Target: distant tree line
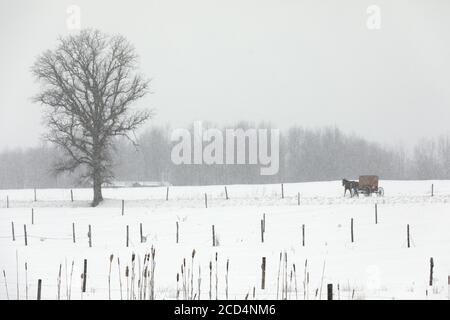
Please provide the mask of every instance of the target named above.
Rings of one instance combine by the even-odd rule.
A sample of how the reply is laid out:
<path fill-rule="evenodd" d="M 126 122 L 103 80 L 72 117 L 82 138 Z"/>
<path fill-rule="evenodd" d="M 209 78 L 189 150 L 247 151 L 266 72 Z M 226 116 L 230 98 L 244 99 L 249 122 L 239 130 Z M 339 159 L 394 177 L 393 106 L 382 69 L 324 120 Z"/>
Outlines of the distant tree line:
<path fill-rule="evenodd" d="M 335 180 L 344 178 L 355 179 L 361 174 L 377 174 L 382 179 L 450 179 L 450 134 L 418 141 L 414 147 L 409 150 L 402 146 L 388 146 L 368 141 L 355 135 L 347 134 L 334 127 L 326 127 L 318 129 L 309 129 L 299 126 L 295 126 L 281 132 L 280 141 L 279 173 L 272 176 L 260 176 L 260 165 L 175 165 L 171 160 L 171 151 L 174 144 L 170 139 L 172 129 L 168 126 L 154 126 L 138 137 L 138 149 L 126 139 L 118 140 L 113 154 L 115 179 L 119 181 L 165 181 L 175 185 L 195 185 L 261 183 L 297 182 Z M 87 186 L 87 182 L 80 177 L 84 176 L 82 172 L 75 172 L 71 174 L 58 175 L 51 169 L 62 153 L 55 146 L 43 145 L 39 147 L 22 150 L 5 150 L 0 153 L 0 188 L 43 188 Z M 270 124 L 262 124 L 255 126 L 247 122 L 240 122 L 227 128 L 264 128 L 271 129 Z M 205 127 L 214 125 L 205 123 Z"/>

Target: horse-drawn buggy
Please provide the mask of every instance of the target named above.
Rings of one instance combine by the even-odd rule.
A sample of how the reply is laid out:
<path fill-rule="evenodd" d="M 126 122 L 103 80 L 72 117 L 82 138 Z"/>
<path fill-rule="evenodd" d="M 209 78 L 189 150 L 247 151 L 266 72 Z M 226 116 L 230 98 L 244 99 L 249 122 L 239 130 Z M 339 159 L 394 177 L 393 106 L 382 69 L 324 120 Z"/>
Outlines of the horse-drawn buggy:
<path fill-rule="evenodd" d="M 345 188 L 344 197 L 348 189 L 350 192 L 351 196 L 355 195 L 359 196 L 359 193 L 369 196 L 374 193 L 380 196 L 384 196 L 384 189 L 381 187 L 379 187 L 379 177 L 374 175 L 363 175 L 359 177 L 359 181 L 349 181 L 344 179 L 342 183 Z"/>
<path fill-rule="evenodd" d="M 378 176 L 368 175 L 364 175 L 359 177 L 358 188 L 357 190 L 359 194 L 360 193 L 364 194 L 367 196 L 371 195 L 373 193 L 377 194 L 379 196 L 383 196 L 384 194 L 384 189 L 378 185 L 379 183 L 379 178 Z"/>

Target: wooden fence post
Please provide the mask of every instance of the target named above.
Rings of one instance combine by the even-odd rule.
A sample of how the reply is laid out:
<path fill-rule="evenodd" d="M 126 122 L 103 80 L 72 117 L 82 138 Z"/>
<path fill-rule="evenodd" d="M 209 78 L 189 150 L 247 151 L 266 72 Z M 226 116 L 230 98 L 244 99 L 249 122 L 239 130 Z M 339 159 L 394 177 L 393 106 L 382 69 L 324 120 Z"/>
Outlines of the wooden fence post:
<path fill-rule="evenodd" d="M 73 190 L 71 188 L 70 192 L 71 198 L 71 202 L 74 202 Z"/>
<path fill-rule="evenodd" d="M 31 222 L 33 226 L 34 224 L 34 210 L 32 207 L 31 212 Z"/>
<path fill-rule="evenodd" d="M 300 193 L 298 192 L 297 198 L 298 202 L 298 206 L 300 206 Z"/>
<path fill-rule="evenodd" d="M 305 224 L 303 224 L 302 227 L 302 245 L 304 248 L 305 244 Z"/>
<path fill-rule="evenodd" d="M 92 238 L 91 225 L 89 225 L 88 237 L 89 239 L 89 247 L 92 247 Z"/>
<path fill-rule="evenodd" d="M 375 206 L 375 224 L 379 223 L 378 222 L 378 213 L 377 215 L 378 211 L 377 209 L 378 209 L 377 204 L 376 203 Z"/>
<path fill-rule="evenodd" d="M 266 229 L 266 215 L 267 214 L 263 213 L 263 230 L 265 233 Z"/>
<path fill-rule="evenodd" d="M 430 259 L 430 274 L 429 285 L 432 286 L 433 284 L 433 275 L 434 261 L 432 257 Z"/>
<path fill-rule="evenodd" d="M 72 229 L 73 243 L 76 243 L 75 227 L 75 223 L 72 223 Z"/>
<path fill-rule="evenodd" d="M 284 199 L 284 184 L 282 183 L 281 185 L 282 199 Z"/>
<path fill-rule="evenodd" d="M 266 257 L 262 257 L 262 266 L 261 264 L 262 271 L 261 288 L 263 290 L 265 289 L 265 285 L 266 269 Z"/>
<path fill-rule="evenodd" d="M 261 242 L 264 243 L 264 220 L 261 220 Z"/>
<path fill-rule="evenodd" d="M 37 294 L 37 300 L 41 300 L 41 294 L 42 280 L 40 279 L 38 279 Z"/>
<path fill-rule="evenodd" d="M 122 201 L 122 217 L 124 214 L 125 206 L 125 202 L 123 199 Z"/>
<path fill-rule="evenodd" d="M 206 192 L 204 196 L 205 200 L 205 208 L 208 208 L 207 196 Z"/>
<path fill-rule="evenodd" d="M 224 187 L 225 191 L 226 200 L 229 200 L 227 189 L 227 186 Z"/>
<path fill-rule="evenodd" d="M 140 224 L 140 235 L 141 243 L 145 242 L 144 241 L 143 236 L 143 227 L 141 222 Z"/>
<path fill-rule="evenodd" d="M 170 200 L 169 199 L 169 186 L 167 186 L 166 193 L 166 201 Z"/>
<path fill-rule="evenodd" d="M 7 196 L 6 201 L 6 208 L 9 208 L 9 196 Z"/>
<path fill-rule="evenodd" d="M 435 196 L 434 195 L 434 184 L 432 184 L 431 187 L 431 197 Z"/>
<path fill-rule="evenodd" d="M 352 217 L 351 219 L 351 241 L 353 244 L 354 240 L 354 222 Z"/>
<path fill-rule="evenodd" d="M 126 247 L 129 247 L 129 227 L 127 224 L 126 229 Z"/>
<path fill-rule="evenodd" d="M 84 264 L 83 275 L 82 292 L 85 293 L 86 291 L 87 275 L 87 259 L 84 259 Z"/>
<path fill-rule="evenodd" d="M 215 231 L 215 227 L 216 226 L 212 225 L 212 239 L 213 247 L 217 246 L 216 245 Z"/>
<path fill-rule="evenodd" d="M 37 200 L 37 195 L 36 188 L 34 188 L 34 202 L 38 201 Z"/>
<path fill-rule="evenodd" d="M 328 284 L 327 287 L 327 300 L 333 300 L 333 284 Z"/>
<path fill-rule="evenodd" d="M 25 245 L 26 247 L 28 243 L 27 238 L 27 233 L 26 224 L 24 224 L 24 237 Z"/>
<path fill-rule="evenodd" d="M 12 238 L 14 242 L 15 240 L 15 233 L 14 226 L 14 222 L 11 222 L 12 230 Z"/>
<path fill-rule="evenodd" d="M 408 223 L 407 226 L 407 247 L 410 248 L 410 228 Z"/>

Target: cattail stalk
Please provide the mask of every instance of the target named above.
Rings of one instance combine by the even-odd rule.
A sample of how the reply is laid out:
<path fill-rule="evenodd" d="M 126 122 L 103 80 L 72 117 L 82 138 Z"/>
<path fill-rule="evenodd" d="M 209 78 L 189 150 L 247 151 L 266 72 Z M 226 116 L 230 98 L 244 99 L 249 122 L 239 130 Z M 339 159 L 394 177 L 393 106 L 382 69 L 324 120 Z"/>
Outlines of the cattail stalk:
<path fill-rule="evenodd" d="M 282 258 L 282 254 L 280 251 L 280 256 L 278 269 L 277 284 L 277 301 L 279 298 L 279 293 L 280 277 L 281 266 Z"/>
<path fill-rule="evenodd" d="M 8 287 L 7 282 L 5 270 L 3 270 L 3 274 L 4 278 L 5 287 L 7 299 L 8 301 L 9 299 Z"/>
<path fill-rule="evenodd" d="M 112 253 L 110 256 L 109 272 L 108 277 L 108 288 L 109 300 L 111 300 L 111 275 L 112 265 L 113 257 L 114 257 Z"/>

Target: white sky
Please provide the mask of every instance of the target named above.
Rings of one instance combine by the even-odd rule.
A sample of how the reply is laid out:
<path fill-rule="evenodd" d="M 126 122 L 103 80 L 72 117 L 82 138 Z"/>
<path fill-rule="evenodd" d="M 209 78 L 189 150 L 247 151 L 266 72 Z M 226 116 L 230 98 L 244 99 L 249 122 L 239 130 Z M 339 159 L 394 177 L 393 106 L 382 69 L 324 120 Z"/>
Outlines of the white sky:
<path fill-rule="evenodd" d="M 41 107 L 30 102 L 38 87 L 30 75 L 30 67 L 37 55 L 46 49 L 53 48 L 58 35 L 68 34 L 66 23 L 68 5 L 75 4 L 81 7 L 81 27 L 95 27 L 105 32 L 123 34 L 134 44 L 141 58 L 141 71 L 152 79 L 152 95 L 139 103 L 156 109 L 157 116 L 151 123 L 172 123 L 176 128 L 195 120 L 206 120 L 226 124 L 240 120 L 269 121 L 282 129 L 294 124 L 308 126 L 336 125 L 348 132 L 353 132 L 369 139 L 389 144 L 414 142 L 420 137 L 435 136 L 449 131 L 450 109 L 450 0 L 403 0 L 387 1 L 343 0 L 337 1 L 313 0 L 309 1 L 291 0 L 134 0 L 122 1 L 0 0 L 0 149 L 38 145 L 43 128 L 41 124 Z M 381 30 L 368 30 L 366 8 L 373 3 L 381 8 Z"/>

